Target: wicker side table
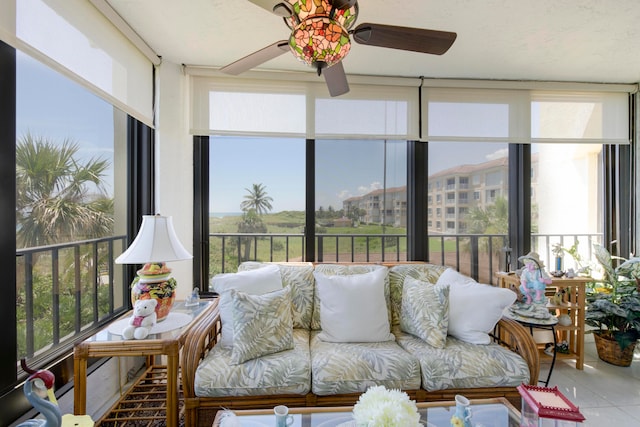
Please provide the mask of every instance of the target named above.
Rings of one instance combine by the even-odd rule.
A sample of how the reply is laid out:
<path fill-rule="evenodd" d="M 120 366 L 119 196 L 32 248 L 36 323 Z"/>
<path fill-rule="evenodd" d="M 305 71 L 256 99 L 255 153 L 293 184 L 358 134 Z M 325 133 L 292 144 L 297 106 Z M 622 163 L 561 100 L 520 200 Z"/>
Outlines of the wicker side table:
<path fill-rule="evenodd" d="M 166 420 L 167 427 L 177 427 L 179 414 L 179 355 L 186 335 L 196 319 L 215 308 L 218 300 L 203 300 L 197 306 L 185 307 L 183 302 L 177 302 L 172 311 L 188 314 L 191 320 L 181 327 L 164 332 L 150 335 L 146 340 L 125 340 L 119 335 L 110 333 L 107 327 L 82 342 L 78 343 L 74 346 L 74 414 L 79 415 L 86 413 L 86 387 L 87 359 L 91 357 L 136 356 L 147 356 L 147 368 L 143 375 L 135 383 L 112 407 L 108 413 L 99 420 L 98 424 L 109 421 L 120 423 L 135 420 Z M 166 356 L 166 365 L 155 365 L 156 356 Z M 131 313 L 127 313 L 123 318 L 128 318 Z"/>

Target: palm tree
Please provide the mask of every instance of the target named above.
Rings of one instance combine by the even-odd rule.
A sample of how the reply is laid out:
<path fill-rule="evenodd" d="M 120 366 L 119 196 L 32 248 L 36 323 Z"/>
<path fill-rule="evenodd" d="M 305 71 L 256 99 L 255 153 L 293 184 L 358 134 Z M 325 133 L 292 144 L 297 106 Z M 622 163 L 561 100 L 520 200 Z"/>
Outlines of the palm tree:
<path fill-rule="evenodd" d="M 28 132 L 24 137 L 19 138 L 16 150 L 16 168 L 17 190 L 16 210 L 17 220 L 17 245 L 23 247 L 45 246 L 50 244 L 104 236 L 112 233 L 114 221 L 113 214 L 113 200 L 107 197 L 103 180 L 110 163 L 104 158 L 92 158 L 83 163 L 76 158 L 79 148 L 78 144 L 66 139 L 60 145 L 43 137 L 34 137 Z"/>
<path fill-rule="evenodd" d="M 502 197 L 496 197 L 494 204 L 483 207 L 478 206 L 470 209 L 465 217 L 468 226 L 466 231 L 470 234 L 478 234 L 499 235 L 508 233 L 508 202 L 506 198 Z M 478 239 L 478 250 L 482 252 L 488 253 L 489 249 L 489 238 Z M 494 247 L 496 252 L 502 247 L 502 238 L 492 238 Z M 467 251 L 471 250 L 470 244 L 462 242 L 461 249 Z"/>
<path fill-rule="evenodd" d="M 263 184 L 253 184 L 252 189 L 244 188 L 249 194 L 244 196 L 245 201 L 242 201 L 240 207 L 245 212 L 253 208 L 257 214 L 261 215 L 272 210 L 271 202 L 274 200 L 271 197 L 267 195 L 266 188 Z"/>
<path fill-rule="evenodd" d="M 267 232 L 267 228 L 262 219 L 257 213 L 255 209 L 251 208 L 252 209 L 245 210 L 242 217 L 242 221 L 238 225 L 238 233 L 259 233 L 264 234 Z M 252 241 L 255 241 L 254 237 L 242 237 L 241 241 L 244 248 L 244 253 L 242 256 L 242 260 L 250 260 L 251 247 Z"/>

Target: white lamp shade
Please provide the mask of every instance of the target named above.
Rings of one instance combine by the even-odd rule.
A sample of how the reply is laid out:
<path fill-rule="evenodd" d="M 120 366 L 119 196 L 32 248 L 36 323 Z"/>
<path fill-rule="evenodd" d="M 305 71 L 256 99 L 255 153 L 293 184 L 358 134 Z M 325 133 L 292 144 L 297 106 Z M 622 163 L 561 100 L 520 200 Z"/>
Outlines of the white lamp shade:
<path fill-rule="evenodd" d="M 191 259 L 192 255 L 182 246 L 173 228 L 172 217 L 168 217 L 157 215 L 144 215 L 141 227 L 135 239 L 126 251 L 116 258 L 115 262 L 118 264 L 142 264 L 152 262 L 160 262 L 184 260 Z"/>

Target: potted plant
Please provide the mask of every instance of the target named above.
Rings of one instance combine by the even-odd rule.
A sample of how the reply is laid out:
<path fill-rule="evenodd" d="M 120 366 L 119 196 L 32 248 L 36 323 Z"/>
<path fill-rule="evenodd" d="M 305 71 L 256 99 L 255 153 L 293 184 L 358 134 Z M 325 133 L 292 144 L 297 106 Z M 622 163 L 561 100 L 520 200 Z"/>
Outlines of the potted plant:
<path fill-rule="evenodd" d="M 640 337 L 640 296 L 635 279 L 640 277 L 640 258 L 632 258 L 628 260 L 611 256 L 607 249 L 595 243 L 594 248 L 596 257 L 602 277 L 596 281 L 593 290 L 587 297 L 588 303 L 584 321 L 589 325 L 596 328 L 593 332 L 599 357 L 605 361 L 620 366 L 630 366 L 637 339 Z M 618 266 L 613 267 L 613 258 L 624 261 Z"/>

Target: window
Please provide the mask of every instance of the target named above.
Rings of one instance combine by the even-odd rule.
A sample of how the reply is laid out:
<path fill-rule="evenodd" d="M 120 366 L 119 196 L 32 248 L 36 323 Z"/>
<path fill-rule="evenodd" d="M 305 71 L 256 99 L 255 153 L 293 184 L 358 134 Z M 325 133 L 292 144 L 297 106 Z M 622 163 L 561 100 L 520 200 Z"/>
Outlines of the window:
<path fill-rule="evenodd" d="M 223 272 L 235 271 L 242 260 L 279 261 L 302 259 L 304 255 L 305 199 L 305 183 L 300 177 L 305 175 L 305 141 L 297 138 L 265 138 L 229 136 L 212 136 L 209 140 L 209 181 L 209 232 L 210 276 Z M 328 201 L 319 205 L 318 220 L 325 225 L 342 218 L 342 205 Z M 363 216 L 360 212 L 360 201 L 351 199 L 348 210 L 359 218 Z M 241 236 L 248 233 L 253 235 L 249 237 Z M 231 163 L 230 159 L 242 159 Z"/>
<path fill-rule="evenodd" d="M 477 273 L 486 283 L 491 282 L 493 273 L 489 265 L 489 259 L 494 259 L 496 267 L 498 259 L 492 248 L 503 246 L 508 234 L 508 209 L 498 209 L 492 206 L 501 190 L 507 193 L 508 185 L 506 178 L 508 176 L 507 145 L 498 143 L 468 142 L 429 143 L 429 172 L 439 177 L 450 175 L 447 180 L 457 179 L 461 187 L 465 186 L 469 191 L 451 191 L 446 193 L 446 233 L 456 234 L 454 238 L 466 258 L 473 251 L 479 252 L 479 256 L 483 261 L 482 265 L 488 267 Z M 456 250 L 453 245 L 449 247 L 434 238 L 432 242 L 432 256 L 439 257 L 439 250 L 446 252 L 444 257 L 446 265 L 456 267 L 470 275 L 472 272 L 469 265 L 458 265 Z M 497 188 L 487 189 L 487 183 L 477 177 L 482 176 L 495 177 Z M 483 237 L 473 241 L 478 247 L 471 247 L 472 242 L 465 234 L 485 234 L 498 237 Z M 480 195 L 484 192 L 494 194 L 493 198 L 482 201 Z M 469 194 L 472 190 L 474 201 L 469 201 Z M 469 183 L 469 176 L 477 178 Z M 503 207 L 508 207 L 504 199 Z M 462 203 L 466 207 L 458 207 Z"/>
<path fill-rule="evenodd" d="M 128 306 L 127 283 L 123 283 L 122 267 L 113 265 L 113 257 L 125 250 L 127 184 L 122 177 L 126 177 L 126 114 L 28 56 L 18 52 L 17 57 L 16 163 L 17 197 L 16 206 L 17 288 L 18 357 L 33 358 L 73 340 L 74 334 L 101 319 Z M 74 267 L 78 259 L 83 260 L 82 265 Z M 38 224 L 48 224 L 46 230 Z M 80 325 L 76 320 L 76 313 L 80 318 Z"/>
<path fill-rule="evenodd" d="M 546 241 L 550 240 L 554 243 L 560 243 L 567 249 L 577 242 L 579 253 L 586 259 L 591 259 L 592 243 L 602 242 L 603 230 L 603 206 L 601 202 L 603 189 L 602 176 L 599 170 L 602 154 L 602 146 L 595 144 L 533 144 L 532 149 L 532 168 L 537 171 L 536 180 L 532 180 L 531 202 L 532 246 L 537 249 L 545 262 L 551 262 L 553 255 L 547 249 Z M 565 255 L 565 267 L 576 267 L 575 262 L 570 256 Z"/>
<path fill-rule="evenodd" d="M 351 261 L 351 245 L 354 245 L 355 257 L 361 258 L 368 255 L 370 260 L 382 260 L 383 246 L 385 252 L 406 252 L 406 237 L 407 215 L 406 207 L 407 195 L 406 179 L 407 147 L 406 141 L 360 140 L 315 140 L 315 175 L 316 239 L 318 243 L 317 260 Z M 345 200 L 364 206 L 357 214 L 345 210 Z M 334 214 L 330 216 L 323 214 L 331 206 Z M 362 234 L 371 235 L 368 244 L 365 236 L 356 236 Z M 382 238 L 385 234 L 394 237 Z"/>
<path fill-rule="evenodd" d="M 446 188 L 447 190 L 451 190 L 455 189 L 455 178 L 451 177 L 453 178 L 448 178 L 447 181 Z"/>

